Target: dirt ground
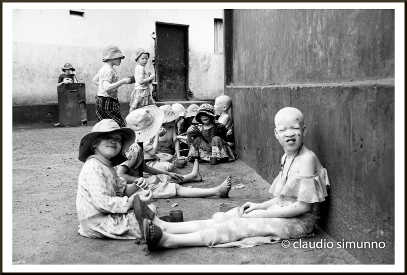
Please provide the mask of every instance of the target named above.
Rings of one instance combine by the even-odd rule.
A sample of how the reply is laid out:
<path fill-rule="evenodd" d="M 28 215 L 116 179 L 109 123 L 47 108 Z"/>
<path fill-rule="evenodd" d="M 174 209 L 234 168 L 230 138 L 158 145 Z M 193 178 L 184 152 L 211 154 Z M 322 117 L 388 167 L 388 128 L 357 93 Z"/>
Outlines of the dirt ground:
<path fill-rule="evenodd" d="M 328 264 L 360 264 L 343 249 L 305 249 L 285 248 L 279 243 L 247 248 L 179 248 L 150 253 L 143 251 L 144 245 L 136 245 L 134 241 L 123 241 L 103 239 L 90 239 L 80 236 L 77 232 L 78 222 L 75 205 L 77 186 L 77 180 L 82 164 L 77 158 L 79 143 L 82 136 L 90 131 L 94 122 L 87 126 L 62 128 L 47 124 L 13 126 L 12 165 L 12 240 L 12 266 L 30 265 L 140 265 L 136 268 L 128 271 L 137 272 L 149 264 L 155 271 L 166 272 L 171 270 L 171 266 L 166 267 L 162 265 L 278 265 L 311 264 L 323 265 Z M 260 202 L 268 199 L 268 189 L 270 185 L 242 162 L 239 160 L 233 163 L 222 164 L 215 166 L 201 163 L 200 170 L 204 180 L 200 183 L 185 184 L 194 187 L 211 187 L 219 184 L 230 174 L 233 178 L 233 185 L 243 184 L 245 188 L 230 190 L 230 198 L 224 199 L 213 197 L 204 199 L 192 198 L 176 198 L 155 200 L 159 216 L 166 215 L 173 209 L 171 205 L 178 202 L 176 209 L 182 209 L 184 213 L 184 221 L 210 218 L 217 210 L 221 203 L 230 202 L 240 205 L 247 201 Z M 317 228 L 314 237 L 305 240 L 308 242 L 324 240 L 333 241 L 326 233 Z M 188 173 L 192 168 L 190 162 L 186 167 L 180 170 L 182 175 Z M 262 272 L 275 271 L 264 266 Z M 196 273 L 204 269 L 193 269 Z M 237 266 L 238 271 L 244 270 Z"/>

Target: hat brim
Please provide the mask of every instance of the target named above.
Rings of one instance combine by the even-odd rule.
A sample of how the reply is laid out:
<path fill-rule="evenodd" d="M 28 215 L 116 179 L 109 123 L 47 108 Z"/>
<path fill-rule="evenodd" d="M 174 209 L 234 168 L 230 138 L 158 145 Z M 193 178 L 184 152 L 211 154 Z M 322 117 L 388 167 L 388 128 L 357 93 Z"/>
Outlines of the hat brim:
<path fill-rule="evenodd" d="M 78 159 L 83 162 L 85 162 L 89 156 L 93 154 L 91 148 L 95 140 L 99 137 L 106 134 L 111 133 L 118 133 L 124 135 L 124 139 L 122 141 L 122 148 L 120 153 L 114 157 L 110 159 L 112 166 L 118 165 L 127 160 L 127 158 L 124 153 L 134 142 L 135 138 L 135 132 L 131 129 L 126 127 L 106 132 L 91 132 L 87 134 L 81 139 L 80 144 L 79 151 L 79 155 Z"/>
<path fill-rule="evenodd" d="M 137 142 L 144 142 L 150 139 L 156 135 L 160 128 L 163 123 L 164 118 L 164 114 L 163 111 L 154 105 L 149 105 L 142 108 L 143 109 L 147 109 L 154 118 L 154 123 L 147 129 L 145 129 L 141 131 L 134 131 L 136 135 L 135 140 Z M 131 124 L 127 126 L 131 128 Z"/>
<path fill-rule="evenodd" d="M 202 124 L 201 119 L 201 115 L 203 115 L 204 114 L 209 116 L 215 118 L 215 115 L 211 113 L 204 110 L 202 110 L 198 112 L 197 113 L 195 116 L 194 120 L 199 123 Z"/>
<path fill-rule="evenodd" d="M 193 112 L 186 112 L 186 117 L 195 117 L 197 113 L 197 111 Z"/>

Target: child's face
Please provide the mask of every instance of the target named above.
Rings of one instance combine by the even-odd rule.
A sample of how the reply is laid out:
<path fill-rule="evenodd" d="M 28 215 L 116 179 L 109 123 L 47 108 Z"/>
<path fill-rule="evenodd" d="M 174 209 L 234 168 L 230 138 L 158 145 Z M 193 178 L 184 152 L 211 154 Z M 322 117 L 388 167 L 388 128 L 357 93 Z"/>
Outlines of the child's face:
<path fill-rule="evenodd" d="M 149 57 L 149 55 L 145 53 L 144 53 L 138 58 L 137 62 L 143 66 L 145 66 L 147 64 Z"/>
<path fill-rule="evenodd" d="M 95 150 L 95 154 L 100 155 L 109 160 L 110 159 L 120 153 L 122 148 L 122 136 L 119 134 L 112 133 L 114 134 L 104 135 L 101 140 L 96 146 Z"/>
<path fill-rule="evenodd" d="M 202 124 L 206 125 L 210 125 L 212 122 L 211 117 L 207 115 L 203 115 L 205 114 L 201 115 L 200 114 L 200 119 Z"/>
<path fill-rule="evenodd" d="M 295 152 L 301 145 L 303 141 L 303 137 L 305 136 L 305 127 L 303 124 L 302 118 L 295 113 L 291 112 L 292 113 L 286 112 L 288 113 L 283 114 L 276 118 L 276 122 L 275 135 L 279 142 L 286 152 Z"/>
<path fill-rule="evenodd" d="M 215 116 L 216 115 L 218 115 L 222 113 L 225 109 L 225 105 L 223 101 L 219 98 L 216 98 L 214 105 Z"/>
<path fill-rule="evenodd" d="M 73 70 L 67 69 L 65 71 L 64 69 L 64 73 L 67 75 L 69 75 L 73 74 Z"/>
<path fill-rule="evenodd" d="M 112 59 L 110 60 L 112 65 L 119 66 L 120 66 L 122 59 L 120 58 L 115 58 L 117 59 Z"/>

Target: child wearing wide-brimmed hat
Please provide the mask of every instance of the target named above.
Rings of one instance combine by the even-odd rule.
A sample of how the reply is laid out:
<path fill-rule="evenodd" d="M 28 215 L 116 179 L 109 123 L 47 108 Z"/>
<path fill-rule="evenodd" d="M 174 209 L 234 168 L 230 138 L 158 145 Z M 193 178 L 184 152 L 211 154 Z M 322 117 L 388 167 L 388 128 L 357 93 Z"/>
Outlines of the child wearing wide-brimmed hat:
<path fill-rule="evenodd" d="M 131 78 L 124 78 L 118 81 L 118 75 L 113 66 L 120 66 L 121 62 L 125 57 L 117 46 L 109 45 L 104 49 L 102 61 L 105 63 L 94 78 L 92 82 L 98 86 L 98 92 L 96 96 L 96 114 L 99 121 L 103 119 L 113 119 L 118 123 L 120 127 L 126 127 L 125 121 L 120 112 L 120 105 L 118 99 L 118 87 L 124 84 L 131 84 Z"/>
<path fill-rule="evenodd" d="M 148 193 L 142 190 L 148 188 L 146 181 L 142 178 L 137 179 L 134 183 L 127 184 L 126 180 L 118 176 L 114 167 L 128 159 L 123 152 L 128 149 L 135 139 L 135 134 L 133 130 L 125 127 L 121 128 L 113 119 L 103 119 L 92 128 L 91 132 L 87 134 L 81 139 L 79 149 L 79 160 L 84 162 L 78 181 L 78 187 L 76 203 L 78 218 L 80 222 L 79 229 L 79 233 L 83 236 L 93 238 L 132 239 L 142 238 L 140 227 L 141 221 L 136 219 L 136 216 L 133 210 L 134 204 L 145 207 L 152 199 L 152 192 Z M 152 210 L 144 209 L 144 211 L 148 211 L 151 218 L 154 213 Z M 156 209 L 152 204 L 151 209 Z"/>
<path fill-rule="evenodd" d="M 235 161 L 236 157 L 230 147 L 225 140 L 226 138 L 227 130 L 224 125 L 215 121 L 214 107 L 209 104 L 202 104 L 199 108 L 195 117 L 195 121 L 199 124 L 190 126 L 187 133 L 188 142 L 191 144 L 188 155 L 189 160 L 199 159 L 202 161 L 209 161 L 212 156 L 221 162 Z"/>
<path fill-rule="evenodd" d="M 75 69 L 70 63 L 66 63 L 62 69 L 63 73 L 63 74 L 60 75 L 59 74 L 57 87 L 58 87 L 64 84 L 72 83 L 76 83 L 78 82 L 77 78 L 75 74 Z"/>
<path fill-rule="evenodd" d="M 206 189 L 200 188 L 189 188 L 179 185 L 188 182 L 198 182 L 202 181 L 202 177 L 199 171 L 199 165 L 197 161 L 195 162 L 191 172 L 186 175 L 182 175 L 167 171 L 157 169 L 146 164 L 144 159 L 142 143 L 150 139 L 157 134 L 164 119 L 159 112 L 152 110 L 152 107 L 147 106 L 133 111 L 126 117 L 127 126 L 134 130 L 136 137 L 134 142 L 125 153 L 128 159 L 116 167 L 118 175 L 126 179 L 129 185 L 140 178 L 145 177 L 151 191 L 153 192 L 153 198 L 168 198 L 176 196 L 189 197 L 207 197 L 214 196 L 227 197 L 231 187 L 230 179 L 228 179 L 218 186 Z"/>
<path fill-rule="evenodd" d="M 136 109 L 141 108 L 148 105 L 155 105 L 155 101 L 154 101 L 150 87 L 150 85 L 155 78 L 155 74 L 148 71 L 145 67 L 147 63 L 150 56 L 150 53 L 143 49 L 140 48 L 136 50 L 136 55 L 135 59 L 136 63 L 134 78 L 135 78 L 135 87 L 131 95 L 130 104 L 130 112 Z"/>

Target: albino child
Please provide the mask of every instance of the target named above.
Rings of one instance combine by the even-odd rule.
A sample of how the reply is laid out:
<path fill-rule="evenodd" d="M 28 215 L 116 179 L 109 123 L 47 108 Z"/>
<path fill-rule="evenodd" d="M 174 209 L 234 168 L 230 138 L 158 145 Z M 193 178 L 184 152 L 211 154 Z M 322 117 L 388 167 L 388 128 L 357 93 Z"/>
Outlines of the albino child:
<path fill-rule="evenodd" d="M 190 126 L 187 133 L 188 142 L 191 144 L 188 155 L 189 160 L 198 159 L 202 161 L 210 161 L 210 157 L 216 157 L 221 162 L 235 161 L 235 155 L 225 140 L 227 131 L 224 125 L 215 121 L 214 108 L 211 104 L 202 104 L 199 108 L 197 113 L 194 119 L 200 124 Z"/>
<path fill-rule="evenodd" d="M 228 113 L 232 105 L 232 101 L 230 97 L 225 95 L 218 96 L 215 100 L 214 106 L 215 116 L 219 116 L 218 117 L 217 121 L 225 126 L 227 130 L 226 141 L 228 142 L 229 146 L 233 146 L 234 144 L 233 129 L 233 123 L 232 118 Z"/>
<path fill-rule="evenodd" d="M 136 55 L 135 59 L 136 63 L 134 78 L 135 78 L 135 87 L 131 95 L 129 112 L 130 112 L 136 109 L 141 108 L 148 105 L 155 105 L 151 90 L 150 91 L 150 86 L 155 76 L 155 74 L 148 71 L 145 68 L 146 65 L 150 56 L 148 52 L 141 48 L 136 50 Z"/>
<path fill-rule="evenodd" d="M 165 222 L 156 218 L 143 220 L 143 228 L 145 239 L 149 250 L 156 250 L 162 247 L 197 246 L 222 247 L 240 246 L 245 247 L 287 239 L 304 238 L 312 232 L 319 213 L 319 203 L 324 201 L 327 194 L 327 186 L 329 182 L 326 169 L 322 166 L 316 155 L 303 144 L 306 133 L 303 114 L 297 109 L 289 107 L 280 110 L 275 117 L 275 136 L 286 153 L 281 157 L 281 171 L 272 184 L 269 191 L 275 198 L 261 203 L 247 202 L 240 207 L 232 209 L 225 213 L 220 212 L 213 215 L 212 219 L 173 223 Z"/>

